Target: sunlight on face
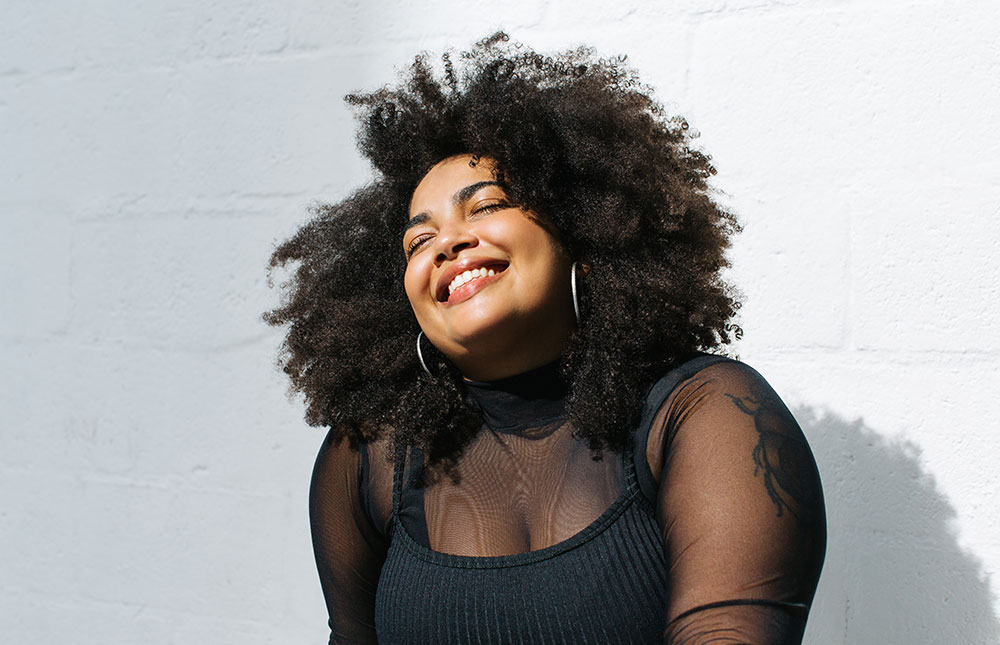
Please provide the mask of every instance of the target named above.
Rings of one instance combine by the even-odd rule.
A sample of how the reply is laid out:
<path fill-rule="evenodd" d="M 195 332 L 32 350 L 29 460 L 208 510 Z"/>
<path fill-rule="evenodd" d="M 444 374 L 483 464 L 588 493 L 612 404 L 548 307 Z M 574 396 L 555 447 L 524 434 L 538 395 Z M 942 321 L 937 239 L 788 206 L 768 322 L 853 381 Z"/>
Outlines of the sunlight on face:
<path fill-rule="evenodd" d="M 554 360 L 563 349 L 573 326 L 569 258 L 533 212 L 511 205 L 502 185 L 496 181 L 493 161 L 462 154 L 440 162 L 421 180 L 412 196 L 409 221 L 402 242 L 408 261 L 404 279 L 406 292 L 417 320 L 430 341 L 461 369 L 467 377 L 488 380 L 530 369 Z"/>

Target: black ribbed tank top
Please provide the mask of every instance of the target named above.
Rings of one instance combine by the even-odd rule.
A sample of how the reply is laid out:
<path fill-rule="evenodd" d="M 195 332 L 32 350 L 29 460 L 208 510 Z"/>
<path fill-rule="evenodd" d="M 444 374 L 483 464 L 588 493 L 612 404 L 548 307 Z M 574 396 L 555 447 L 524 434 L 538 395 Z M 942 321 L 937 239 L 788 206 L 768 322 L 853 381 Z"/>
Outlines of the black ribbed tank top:
<path fill-rule="evenodd" d="M 416 485 L 423 462 L 419 449 L 410 448 L 409 459 L 397 454 L 393 483 L 393 516 L 390 544 L 378 583 L 375 618 L 379 643 L 604 643 L 655 643 L 663 639 L 667 583 L 662 538 L 650 500 L 655 490 L 645 457 L 646 441 L 653 414 L 680 379 L 695 369 L 726 359 L 707 356 L 665 376 L 652 387 L 631 448 L 618 455 L 624 477 L 624 491 L 594 522 L 570 538 L 543 549 L 510 555 L 485 557 L 462 556 L 434 551 L 412 537 L 399 517 L 407 511 L 404 490 Z"/>
<path fill-rule="evenodd" d="M 380 576 L 376 601 L 376 624 L 380 643 L 652 643 L 661 638 L 664 612 L 665 566 L 661 540 L 651 507 L 640 494 L 631 459 L 623 459 L 627 483 L 625 492 L 596 521 L 572 538 L 544 549 L 506 556 L 480 557 L 460 556 L 433 551 L 414 540 L 400 523 L 398 513 L 404 477 L 399 467 L 394 478 L 394 518 L 390 548 Z"/>

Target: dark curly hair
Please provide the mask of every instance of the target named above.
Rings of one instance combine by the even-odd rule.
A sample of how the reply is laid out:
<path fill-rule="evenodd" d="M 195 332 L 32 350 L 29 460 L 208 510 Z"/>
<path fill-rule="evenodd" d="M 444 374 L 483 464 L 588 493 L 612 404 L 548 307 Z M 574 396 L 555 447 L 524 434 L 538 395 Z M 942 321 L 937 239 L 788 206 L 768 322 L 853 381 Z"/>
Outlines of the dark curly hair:
<path fill-rule="evenodd" d="M 560 369 L 570 384 L 566 411 L 575 431 L 596 453 L 625 448 L 649 384 L 665 371 L 699 351 L 719 349 L 740 331 L 730 322 L 738 307 L 733 289 L 720 278 L 730 235 L 740 229 L 734 217 L 713 201 L 706 179 L 715 172 L 708 157 L 691 147 L 692 134 L 684 118 L 668 117 L 623 58 L 601 59 L 588 47 L 545 57 L 497 33 L 457 56 L 444 54 L 437 74 L 425 56 L 418 56 L 397 85 L 346 97 L 360 115 L 359 148 L 374 166 L 375 180 L 337 204 L 314 207 L 311 220 L 272 253 L 271 269 L 292 262 L 296 267 L 281 305 L 263 316 L 270 325 L 289 325 L 280 361 L 295 390 L 304 392 L 310 425 L 330 426 L 336 438 L 368 442 L 390 435 L 396 445 L 417 445 L 424 451 L 431 474 L 451 473 L 462 450 L 483 425 L 481 417 L 463 389 L 460 374 L 440 353 L 424 351 L 435 377 L 424 374 L 413 348 L 419 329 L 402 286 L 405 264 L 400 235 L 415 185 L 434 164 L 453 155 L 470 154 L 495 160 L 496 175 L 515 204 L 536 212 L 549 223 L 570 257 L 589 268 L 580 286 L 582 321 L 561 358 Z"/>

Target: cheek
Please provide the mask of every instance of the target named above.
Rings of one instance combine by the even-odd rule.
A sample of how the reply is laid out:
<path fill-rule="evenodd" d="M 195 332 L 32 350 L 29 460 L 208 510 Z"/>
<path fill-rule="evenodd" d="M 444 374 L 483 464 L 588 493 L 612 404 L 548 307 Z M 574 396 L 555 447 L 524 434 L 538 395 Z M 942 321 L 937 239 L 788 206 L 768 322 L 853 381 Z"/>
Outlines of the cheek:
<path fill-rule="evenodd" d="M 415 299 L 417 294 L 416 285 L 416 277 L 414 271 L 408 267 L 404 274 L 404 289 L 408 299 L 412 307 L 416 305 Z"/>
<path fill-rule="evenodd" d="M 533 219 L 534 216 L 518 211 L 506 211 L 504 215 L 485 220 L 482 225 L 482 231 L 485 238 L 512 253 L 522 253 L 525 257 L 558 255 L 561 251 L 559 245 L 549 232 Z"/>
<path fill-rule="evenodd" d="M 404 275 L 404 289 L 411 306 L 414 311 L 418 311 L 421 306 L 426 306 L 429 295 L 428 284 L 430 269 L 422 265 L 427 263 L 416 260 L 407 265 Z"/>
<path fill-rule="evenodd" d="M 548 232 L 536 225 L 532 227 L 521 230 L 517 245 L 522 252 L 522 257 L 530 266 L 534 279 L 549 285 L 562 282 L 563 272 L 569 280 L 569 263 L 564 252 L 561 247 Z"/>

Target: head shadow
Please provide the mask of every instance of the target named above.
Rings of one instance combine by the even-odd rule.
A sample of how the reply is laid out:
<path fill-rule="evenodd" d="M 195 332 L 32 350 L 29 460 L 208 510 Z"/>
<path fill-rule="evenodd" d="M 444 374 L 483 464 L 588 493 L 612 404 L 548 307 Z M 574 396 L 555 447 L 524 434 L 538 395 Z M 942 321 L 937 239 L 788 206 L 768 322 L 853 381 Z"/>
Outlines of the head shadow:
<path fill-rule="evenodd" d="M 919 447 L 909 441 L 888 439 L 865 425 L 862 419 L 851 421 L 808 407 L 798 407 L 792 410 L 809 440 L 821 472 L 827 508 L 829 538 L 825 565 L 806 631 L 806 643 L 983 643 L 1000 641 L 1000 628 L 989 581 L 978 558 L 960 545 L 954 522 L 957 514 L 931 474 L 921 464 Z"/>

